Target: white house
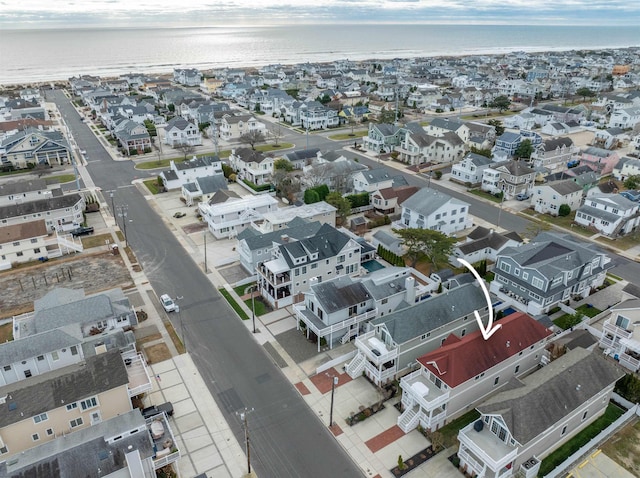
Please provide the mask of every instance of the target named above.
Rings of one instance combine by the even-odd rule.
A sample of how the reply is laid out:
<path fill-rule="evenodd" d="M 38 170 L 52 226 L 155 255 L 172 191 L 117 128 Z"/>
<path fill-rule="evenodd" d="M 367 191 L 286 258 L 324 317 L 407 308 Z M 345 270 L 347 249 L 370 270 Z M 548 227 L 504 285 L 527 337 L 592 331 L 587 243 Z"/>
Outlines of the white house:
<path fill-rule="evenodd" d="M 640 369 L 640 332 L 635 324 L 640 321 L 640 299 L 633 298 L 622 302 L 611 308 L 611 316 L 605 320 L 599 344 L 601 348 L 605 349 L 605 355 L 611 356 L 618 360 L 621 365 L 635 373 Z"/>
<path fill-rule="evenodd" d="M 537 212 L 554 216 L 558 216 L 561 205 L 568 205 L 572 211 L 576 210 L 581 205 L 583 189 L 580 185 L 572 180 L 568 180 L 551 182 L 534 186 L 532 192 L 531 202 Z"/>
<path fill-rule="evenodd" d="M 296 218 L 300 218 L 312 222 L 317 221 L 323 224 L 328 224 L 335 227 L 336 219 L 336 208 L 324 201 L 320 201 L 312 204 L 305 204 L 298 206 L 292 206 L 281 208 L 268 212 L 262 213 L 262 219 L 259 224 L 254 223 L 254 228 L 260 233 L 264 234 L 287 228 L 289 223 Z"/>
<path fill-rule="evenodd" d="M 266 135 L 267 131 L 266 125 L 264 123 L 260 122 L 252 115 L 232 115 L 226 114 L 220 119 L 219 130 L 220 138 L 227 141 L 238 140 L 243 134 L 254 132 Z"/>
<path fill-rule="evenodd" d="M 624 375 L 618 368 L 601 357 L 577 347 L 524 379 L 513 378 L 508 389 L 491 398 L 477 408 L 481 415 L 480 419 L 460 430 L 458 436 L 460 465 L 468 474 L 494 478 L 509 478 L 517 476 L 532 478 L 538 475 L 541 460 L 590 424 L 604 413 L 615 384 Z"/>
<path fill-rule="evenodd" d="M 497 163 L 491 167 L 486 168 L 483 172 L 483 180 L 480 188 L 493 194 L 500 192 L 504 193 L 506 199 L 510 199 L 518 194 L 528 192 L 534 181 L 535 177 L 535 171 L 524 163 L 524 161 L 510 161 Z"/>
<path fill-rule="evenodd" d="M 262 219 L 262 214 L 277 209 L 277 200 L 268 194 L 244 197 L 246 198 L 233 197 L 229 194 L 218 190 L 208 202 L 198 203 L 199 212 L 208 226 L 209 231 L 218 239 L 235 237 L 240 232 L 250 226 L 252 222 Z"/>
<path fill-rule="evenodd" d="M 507 247 L 517 247 L 523 242 L 519 235 L 515 232 L 511 232 L 502 234 L 490 229 L 478 226 L 468 234 L 465 240 L 461 243 L 456 244 L 453 249 L 449 262 L 455 267 L 461 266 L 457 259 L 461 258 L 472 264 L 485 260 L 495 262 L 498 254 Z"/>
<path fill-rule="evenodd" d="M 173 73 L 173 77 L 174 81 L 180 84 L 187 86 L 199 86 L 202 81 L 202 75 L 200 71 L 194 68 L 189 68 L 185 69 L 174 69 Z"/>
<path fill-rule="evenodd" d="M 56 231 L 60 232 L 69 231 L 77 227 L 84 222 L 83 214 L 85 210 L 86 203 L 83 195 L 76 193 L 71 194 L 62 195 L 21 203 L 0 206 L 0 226 L 7 226 L 20 224 L 26 222 L 40 219 L 44 219 L 48 231 Z"/>
<path fill-rule="evenodd" d="M 420 369 L 401 378 L 402 400 L 403 413 L 398 417 L 398 425 L 406 434 L 420 424 L 426 430 L 436 430 L 507 385 L 511 378 L 527 375 L 539 366 L 547 344 L 554 333 L 529 316 L 518 311 L 500 320 L 501 328 L 486 341 L 479 330 L 461 337 L 451 334 L 439 348 L 418 358 Z"/>
<path fill-rule="evenodd" d="M 410 228 L 431 229 L 439 231 L 447 235 L 451 235 L 469 227 L 468 215 L 469 211 L 469 204 L 438 191 L 428 188 L 422 188 L 402 203 L 402 211 L 401 218 L 398 222 L 398 226 L 404 228 Z"/>
<path fill-rule="evenodd" d="M 164 138 L 164 143 L 173 147 L 184 145 L 197 146 L 202 145 L 202 136 L 197 126 L 193 123 L 188 121 L 181 117 L 177 116 L 168 121 L 165 129 Z"/>
<path fill-rule="evenodd" d="M 392 187 L 394 182 L 394 177 L 389 172 L 387 168 L 376 168 L 358 172 L 353 175 L 353 188 L 356 193 L 361 192 L 367 192 L 372 193 L 378 190 Z"/>
<path fill-rule="evenodd" d="M 229 159 L 230 165 L 237 173 L 239 180 L 246 180 L 251 182 L 256 185 L 269 184 L 270 179 L 273 171 L 274 159 L 272 156 L 265 155 L 261 152 L 248 148 L 233 149 Z"/>
<path fill-rule="evenodd" d="M 640 223 L 640 204 L 632 201 L 619 194 L 595 194 L 586 199 L 584 204 L 576 211 L 575 222 L 579 224 L 592 227 L 596 229 L 601 233 L 610 237 L 615 237 L 633 232 L 637 228 Z"/>
<path fill-rule="evenodd" d="M 609 127 L 616 127 L 626 129 L 630 129 L 634 128 L 636 124 L 640 123 L 640 106 L 628 108 L 617 109 L 612 112 L 609 122 Z"/>
<path fill-rule="evenodd" d="M 219 157 L 215 156 L 199 157 L 194 156 L 191 160 L 180 162 L 170 161 L 170 170 L 162 171 L 159 175 L 163 182 L 165 189 L 170 190 L 178 189 L 182 188 L 185 184 L 194 182 L 199 178 L 223 174 L 222 167 L 222 163 Z"/>
<path fill-rule="evenodd" d="M 491 165 L 493 159 L 474 153 L 467 153 L 461 161 L 452 166 L 450 181 L 458 182 L 463 184 L 470 183 L 471 186 L 481 184 L 483 171 Z"/>
<path fill-rule="evenodd" d="M 298 241 L 286 242 L 273 250 L 272 258 L 258 265 L 258 283 L 261 294 L 270 305 L 275 308 L 281 308 L 303 300 L 302 293 L 308 291 L 314 280 L 319 282 L 342 275 L 355 276 L 360 273 L 360 267 L 361 247 L 359 243 L 346 234 L 327 224 L 323 224 L 315 235 Z"/>
<path fill-rule="evenodd" d="M 615 178 L 620 181 L 625 181 L 629 177 L 635 175 L 640 175 L 640 159 L 633 158 L 629 157 L 622 157 L 617 163 L 614 167 L 612 173 Z"/>

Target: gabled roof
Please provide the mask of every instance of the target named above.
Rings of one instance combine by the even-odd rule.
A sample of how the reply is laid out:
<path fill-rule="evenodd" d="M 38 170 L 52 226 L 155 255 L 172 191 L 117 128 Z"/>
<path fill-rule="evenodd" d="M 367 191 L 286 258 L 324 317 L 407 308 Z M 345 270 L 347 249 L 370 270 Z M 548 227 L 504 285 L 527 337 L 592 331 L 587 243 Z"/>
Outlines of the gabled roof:
<path fill-rule="evenodd" d="M 549 278 L 555 277 L 560 271 L 573 270 L 591 262 L 595 255 L 602 254 L 595 245 L 578 243 L 570 236 L 547 232 L 539 234 L 527 244 L 517 247 L 506 248 L 499 254 L 499 258 L 508 257 L 522 266 L 534 268 L 543 275 Z M 600 269 L 604 266 L 600 264 Z"/>
<path fill-rule="evenodd" d="M 262 152 L 248 148 L 239 148 L 234 151 L 233 155 L 240 160 L 246 163 L 252 163 L 250 162 L 260 163 L 267 159 L 272 159 L 272 158 L 265 156 Z"/>
<path fill-rule="evenodd" d="M 371 298 L 370 294 L 360 281 L 354 281 L 348 276 L 342 276 L 332 280 L 315 284 L 310 287 L 313 294 L 314 294 L 319 305 L 328 314 L 365 302 Z"/>
<path fill-rule="evenodd" d="M 246 231 L 255 231 L 249 227 L 238 235 L 238 240 L 244 240 L 251 251 L 268 247 L 274 244 L 283 244 L 289 240 L 299 240 L 313 236 L 318 233 L 322 225 L 319 221 L 309 222 L 302 220 L 295 219 L 295 224 L 283 229 L 262 234 L 255 232 L 255 235 L 250 236 L 245 234 Z"/>
<path fill-rule="evenodd" d="M 566 180 L 562 181 L 548 183 L 547 186 L 548 186 L 559 194 L 563 196 L 569 195 L 577 192 L 582 191 L 582 188 L 579 184 L 572 180 Z"/>
<path fill-rule="evenodd" d="M 474 165 L 479 166 L 483 166 L 491 164 L 493 161 L 492 159 L 482 155 L 476 153 L 468 152 L 463 159 L 465 160 L 469 159 Z"/>
<path fill-rule="evenodd" d="M 304 257 L 317 252 L 317 259 L 305 261 L 304 264 L 307 264 L 334 257 L 342 250 L 349 241 L 349 236 L 339 231 L 331 225 L 325 223 L 321 226 L 316 235 L 299 241 L 282 244 L 279 247 L 282 256 L 287 263 L 289 267 L 296 267 L 292 259 L 298 257 Z"/>
<path fill-rule="evenodd" d="M 574 144 L 571 138 L 567 137 L 560 137 L 558 138 L 553 138 L 545 140 L 539 147 L 545 151 L 551 151 L 557 148 L 562 148 L 563 146 L 569 148 Z"/>
<path fill-rule="evenodd" d="M 120 351 L 114 350 L 88 358 L 83 362 L 51 371 L 45 374 L 35 376 L 0 387 L 0 396 L 6 396 L 11 395 L 11 399 L 7 399 L 8 406 L 0 407 L 0 428 L 25 419 L 95 395 L 128 384 L 128 376 Z M 15 408 L 8 405 L 15 403 Z"/>
<path fill-rule="evenodd" d="M 3 206 L 0 206 L 0 219 L 6 219 L 21 216 L 25 216 L 50 211 L 55 211 L 59 209 L 64 209 L 72 207 L 82 200 L 81 195 L 76 193 L 66 195 L 22 203 Z"/>
<path fill-rule="evenodd" d="M 440 348 L 418 358 L 421 364 L 452 388 L 457 386 L 490 369 L 513 356 L 548 337 L 553 335 L 552 331 L 548 329 L 526 314 L 519 312 L 510 315 L 496 322 L 502 326 L 486 341 L 481 332 L 477 331 L 461 338 L 451 334 Z"/>
<path fill-rule="evenodd" d="M 203 194 L 210 194 L 218 191 L 224 189 L 228 187 L 226 178 L 221 174 L 210 175 L 212 176 L 198 177 L 196 181 Z"/>
<path fill-rule="evenodd" d="M 519 161 L 511 160 L 506 162 L 501 163 L 493 167 L 494 169 L 498 170 L 502 170 L 507 172 L 512 175 L 517 177 L 522 176 L 533 173 L 535 171 L 527 165 L 524 161 Z"/>
<path fill-rule="evenodd" d="M 192 126 L 196 126 L 191 123 L 183 118 L 184 117 L 176 116 L 168 121 L 167 123 L 166 130 L 167 131 L 171 130 L 172 128 L 176 128 L 180 130 L 184 130 L 187 129 L 190 125 Z"/>
<path fill-rule="evenodd" d="M 282 156 L 290 161 L 305 161 L 303 160 L 313 159 L 317 158 L 317 153 L 321 150 L 318 148 L 311 148 L 307 149 L 296 150 L 285 154 Z"/>
<path fill-rule="evenodd" d="M 433 297 L 389 315 L 374 318 L 370 323 L 375 326 L 384 325 L 396 344 L 401 344 L 441 327 L 461 317 L 472 314 L 474 310 L 483 311 L 486 306 L 486 300 L 481 289 L 474 284 L 467 284 Z"/>
<path fill-rule="evenodd" d="M 443 206 L 448 203 L 455 206 L 469 206 L 468 204 L 434 189 L 426 188 L 422 188 L 402 203 L 402 207 L 422 215 L 427 216 L 433 213 Z"/>
<path fill-rule="evenodd" d="M 0 344 L 0 364 L 5 365 L 30 359 L 57 350 L 74 345 L 79 345 L 82 341 L 59 329 L 42 332 L 43 333 L 25 337 L 18 340 L 13 340 Z"/>
<path fill-rule="evenodd" d="M 361 173 L 365 181 L 369 184 L 376 184 L 383 181 L 392 180 L 393 178 L 386 168 L 373 168 L 375 169 L 370 169 L 366 171 L 362 171 Z"/>
<path fill-rule="evenodd" d="M 511 389 L 499 393 L 476 408 L 483 414 L 500 415 L 514 438 L 524 446 L 550 428 L 559 423 L 573 412 L 606 388 L 612 385 L 625 374 L 617 367 L 596 354 L 577 347 L 521 381 L 516 379 L 510 380 Z"/>
<path fill-rule="evenodd" d="M 495 231 L 490 231 L 484 236 L 465 243 L 457 247 L 463 254 L 470 254 L 476 251 L 489 248 L 497 251 L 498 250 L 511 239 L 517 242 L 522 242 L 522 239 L 514 231 L 511 237 L 509 237 L 505 234 L 501 234 Z"/>
<path fill-rule="evenodd" d="M 0 227 L 0 244 L 4 244 L 11 243 L 15 241 L 25 240 L 45 236 L 49 234 L 46 225 L 45 220 L 38 220 L 25 223 L 22 223 Z"/>
<path fill-rule="evenodd" d="M 65 435 L 64 438 L 52 440 L 24 451 L 7 461 L 0 463 L 0 476 L 11 478 L 40 477 L 53 478 L 85 478 L 89 476 L 95 476 L 96 470 L 100 470 L 102 476 L 130 476 L 126 456 L 128 452 L 138 452 L 141 460 L 151 458 L 154 453 L 151 438 L 138 408 L 110 419 Z M 122 437 L 116 441 L 110 440 L 118 436 Z"/>

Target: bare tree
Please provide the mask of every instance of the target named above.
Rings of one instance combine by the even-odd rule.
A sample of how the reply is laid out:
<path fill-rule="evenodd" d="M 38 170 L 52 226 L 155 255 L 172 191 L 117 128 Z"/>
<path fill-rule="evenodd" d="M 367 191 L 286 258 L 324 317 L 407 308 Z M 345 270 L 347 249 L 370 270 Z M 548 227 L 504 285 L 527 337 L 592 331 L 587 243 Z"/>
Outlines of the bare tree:
<path fill-rule="evenodd" d="M 284 135 L 282 132 L 280 124 L 279 123 L 273 127 L 268 133 L 269 137 L 274 141 L 274 146 L 279 146 L 280 142 Z"/>
<path fill-rule="evenodd" d="M 314 165 L 307 169 L 304 175 L 304 183 L 307 187 L 312 188 L 324 184 L 328 184 L 331 178 L 330 169 L 331 164 L 318 164 Z"/>
<path fill-rule="evenodd" d="M 187 143 L 181 143 L 177 145 L 176 144 L 175 149 L 179 150 L 184 156 L 185 161 L 186 160 L 188 155 L 192 155 L 195 151 L 196 149 L 194 145 Z"/>
<path fill-rule="evenodd" d="M 248 132 L 241 135 L 239 139 L 240 142 L 246 144 L 250 145 L 252 150 L 255 150 L 255 146 L 257 143 L 261 143 L 265 141 L 265 136 L 261 131 L 257 130 L 253 130 Z"/>

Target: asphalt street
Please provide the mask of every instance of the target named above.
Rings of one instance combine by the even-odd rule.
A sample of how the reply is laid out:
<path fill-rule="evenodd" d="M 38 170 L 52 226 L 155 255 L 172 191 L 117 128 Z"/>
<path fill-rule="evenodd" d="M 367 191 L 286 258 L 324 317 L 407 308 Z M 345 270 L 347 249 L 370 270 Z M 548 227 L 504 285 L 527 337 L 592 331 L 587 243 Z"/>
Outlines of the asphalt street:
<path fill-rule="evenodd" d="M 57 104 L 74 135 L 79 147 L 89 153 L 88 169 L 95 184 L 104 191 L 115 190 L 114 200 L 117 211 L 122 204 L 127 206 L 127 240 L 141 263 L 154 289 L 158 294 L 167 293 L 174 297 L 181 296 L 179 314 L 170 314 L 176 331 L 184 324 L 187 348 L 213 396 L 240 443 L 244 443 L 244 435 L 238 413 L 246 409 L 253 410 L 249 415 L 252 465 L 259 477 L 337 477 L 352 478 L 363 474 L 310 409 L 260 345 L 252 337 L 250 333 L 163 222 L 131 182 L 136 173 L 130 161 L 113 161 L 62 93 L 58 91 L 47 93 Z"/>
<path fill-rule="evenodd" d="M 141 263 L 154 289 L 158 294 L 167 293 L 174 297 L 180 296 L 180 314 L 171 314 L 171 320 L 177 330 L 185 330 L 187 348 L 239 442 L 244 444 L 244 434 L 237 412 L 250 409 L 252 464 L 260 477 L 349 477 L 362 476 L 361 472 L 308 407 L 261 346 L 256 343 L 226 302 L 212 286 L 201 270 L 131 182 L 139 176 L 156 177 L 157 171 L 135 171 L 132 161 L 113 161 L 87 125 L 80 121 L 79 115 L 61 91 L 46 92 L 57 104 L 75 138 L 79 148 L 87 151 L 89 172 L 94 184 L 102 189 L 107 205 L 111 205 L 108 191 L 113 191 L 116 210 L 126 204 L 127 240 Z M 443 187 L 432 181 L 430 186 L 470 203 L 472 214 L 495 224 L 500 214 L 500 227 L 519 232 L 524 231 L 529 221 L 470 196 Z M 316 147 L 325 150 L 338 150 L 354 140 L 334 142 L 319 134 L 300 134 L 287 130 L 283 141 L 293 142 L 297 148 Z M 612 254 L 616 266 L 611 272 L 640 285 L 640 264 Z M 428 179 L 389 168 L 395 174 L 402 174 L 409 184 L 424 187 Z M 352 151 L 347 156 L 358 156 L 361 163 L 373 167 L 389 167 Z"/>

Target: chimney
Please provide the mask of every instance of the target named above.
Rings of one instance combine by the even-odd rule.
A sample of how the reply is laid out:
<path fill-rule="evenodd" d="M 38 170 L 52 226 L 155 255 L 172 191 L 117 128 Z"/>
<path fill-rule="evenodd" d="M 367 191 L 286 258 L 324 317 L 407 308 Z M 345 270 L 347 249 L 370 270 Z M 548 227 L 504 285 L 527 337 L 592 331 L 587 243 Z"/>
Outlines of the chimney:
<path fill-rule="evenodd" d="M 282 236 L 281 234 L 281 241 L 286 243 L 289 242 L 289 236 L 287 234 L 283 234 Z"/>
<path fill-rule="evenodd" d="M 405 278 L 405 299 L 408 304 L 414 304 L 416 299 L 415 280 L 412 276 Z"/>

